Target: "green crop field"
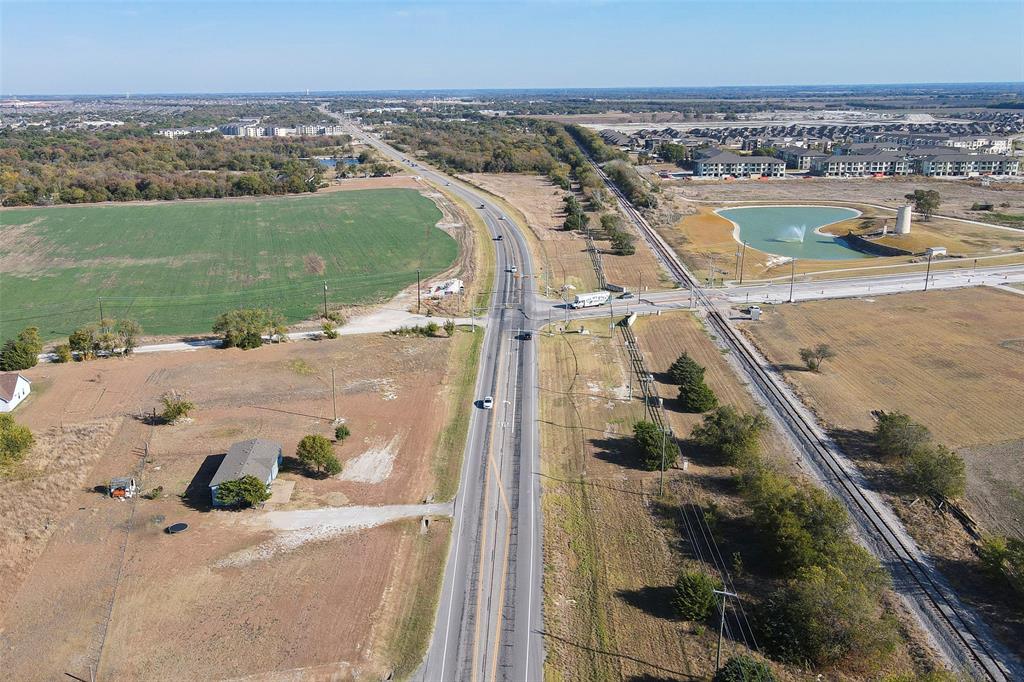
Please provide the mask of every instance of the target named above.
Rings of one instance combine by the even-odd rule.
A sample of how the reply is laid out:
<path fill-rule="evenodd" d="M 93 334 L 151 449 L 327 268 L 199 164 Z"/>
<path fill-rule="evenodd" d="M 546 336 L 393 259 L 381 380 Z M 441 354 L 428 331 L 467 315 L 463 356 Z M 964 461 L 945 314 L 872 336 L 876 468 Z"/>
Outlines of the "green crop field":
<path fill-rule="evenodd" d="M 452 237 L 434 226 L 443 216 L 434 203 L 410 188 L 354 191 L 296 197 L 139 205 L 83 206 L 0 211 L 0 339 L 9 337 L 28 324 L 38 326 L 44 338 L 56 338 L 98 318 L 101 304 L 105 317 L 138 319 L 147 334 L 183 334 L 208 332 L 216 315 L 236 307 L 272 307 L 293 322 L 311 315 L 323 305 L 323 281 L 327 279 L 329 302 L 347 304 L 379 301 L 416 281 L 417 267 L 425 277 L 447 269 L 457 257 L 458 245 Z"/>

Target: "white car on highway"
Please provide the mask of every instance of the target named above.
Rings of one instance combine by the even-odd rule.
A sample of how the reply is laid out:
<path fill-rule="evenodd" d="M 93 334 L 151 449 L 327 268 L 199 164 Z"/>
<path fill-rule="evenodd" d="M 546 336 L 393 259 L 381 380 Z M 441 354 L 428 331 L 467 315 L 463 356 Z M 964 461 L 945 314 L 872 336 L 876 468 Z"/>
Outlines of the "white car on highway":
<path fill-rule="evenodd" d="M 493 397 L 489 396 L 485 396 L 481 402 L 482 408 L 485 409 L 493 409 Z"/>

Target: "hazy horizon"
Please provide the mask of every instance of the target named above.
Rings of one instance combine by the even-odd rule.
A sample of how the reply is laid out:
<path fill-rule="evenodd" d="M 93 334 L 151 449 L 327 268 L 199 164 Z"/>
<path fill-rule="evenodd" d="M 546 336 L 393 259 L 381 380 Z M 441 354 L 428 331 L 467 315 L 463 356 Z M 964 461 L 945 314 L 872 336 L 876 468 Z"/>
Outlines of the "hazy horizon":
<path fill-rule="evenodd" d="M 816 88 L 819 95 L 829 89 L 912 88 L 938 88 L 942 87 L 959 88 L 994 86 L 1006 86 L 1024 90 L 1024 81 L 968 81 L 970 82 L 835 83 L 810 84 L 806 83 L 787 83 L 756 85 L 702 86 L 640 86 L 550 87 L 495 87 L 378 89 L 352 90 L 308 90 L 308 97 L 333 97 L 337 96 L 435 94 L 457 95 L 482 94 L 511 94 L 532 93 L 543 94 L 677 92 L 693 91 L 697 93 L 730 90 L 786 90 L 804 88 Z M 74 92 L 54 93 L 10 92 L 0 91 L 0 97 L 25 99 L 35 97 L 47 99 L 86 97 L 107 98 L 142 97 L 180 97 L 197 96 L 212 97 L 279 96 L 286 97 L 307 95 L 306 90 L 278 91 L 257 91 L 103 92 Z"/>

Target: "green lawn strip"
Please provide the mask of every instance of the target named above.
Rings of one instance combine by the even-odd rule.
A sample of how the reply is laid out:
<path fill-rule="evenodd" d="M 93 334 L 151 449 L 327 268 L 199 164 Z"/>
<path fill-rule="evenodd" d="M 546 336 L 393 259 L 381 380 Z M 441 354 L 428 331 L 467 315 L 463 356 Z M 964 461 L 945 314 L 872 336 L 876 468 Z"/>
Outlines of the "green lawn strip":
<path fill-rule="evenodd" d="M 105 317 L 131 317 L 141 322 L 147 334 L 183 334 L 209 331 L 213 319 L 224 310 L 242 306 L 273 306 L 291 323 L 310 316 L 322 306 L 324 279 L 331 304 L 369 303 L 390 297 L 416 280 L 416 268 L 426 277 L 447 269 L 457 257 L 458 243 L 435 225 L 442 215 L 432 201 L 409 189 L 385 189 L 280 198 L 107 206 L 82 206 L 0 211 L 0 229 L 17 235 L 0 253 L 7 261 L 34 263 L 0 273 L 3 304 L 0 314 L 0 339 L 29 324 L 39 326 L 44 338 L 56 338 L 98 318 L 101 302 Z"/>
<path fill-rule="evenodd" d="M 406 532 L 415 534 L 413 554 L 416 564 L 413 570 L 413 580 L 404 587 L 405 591 L 399 605 L 397 620 L 389 634 L 385 645 L 386 657 L 392 667 L 393 679 L 400 680 L 408 679 L 416 670 L 425 656 L 433 626 L 450 538 L 450 522 L 444 525 L 439 522 L 432 523 L 428 533 L 420 533 L 420 520 L 403 522 Z M 443 531 L 448 537 L 442 542 L 430 536 Z"/>

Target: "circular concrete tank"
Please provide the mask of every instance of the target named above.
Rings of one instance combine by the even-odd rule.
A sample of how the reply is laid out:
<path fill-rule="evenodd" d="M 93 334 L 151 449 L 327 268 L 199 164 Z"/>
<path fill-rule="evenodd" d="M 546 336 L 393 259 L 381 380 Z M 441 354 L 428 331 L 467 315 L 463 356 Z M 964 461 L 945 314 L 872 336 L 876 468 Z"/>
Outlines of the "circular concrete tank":
<path fill-rule="evenodd" d="M 910 233 L 911 227 L 911 223 L 912 207 L 909 205 L 898 208 L 895 230 L 895 234 L 905 235 Z"/>

